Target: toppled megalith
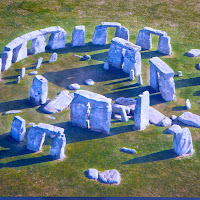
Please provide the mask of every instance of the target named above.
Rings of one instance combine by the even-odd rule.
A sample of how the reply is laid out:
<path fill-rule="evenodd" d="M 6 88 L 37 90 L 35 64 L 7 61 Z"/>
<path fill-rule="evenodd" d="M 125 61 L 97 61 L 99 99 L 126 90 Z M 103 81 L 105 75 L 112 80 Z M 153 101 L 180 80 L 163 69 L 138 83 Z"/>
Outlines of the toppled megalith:
<path fill-rule="evenodd" d="M 179 121 L 187 125 L 195 127 L 200 128 L 200 116 L 192 113 L 190 112 L 184 112 L 182 115 L 177 118 Z"/>
<path fill-rule="evenodd" d="M 181 132 L 178 132 L 174 133 L 173 146 L 174 144 L 174 150 L 178 156 L 184 155 L 185 154 L 189 154 L 194 152 L 192 141 L 192 139 L 190 131 L 188 128 L 183 128 Z"/>
<path fill-rule="evenodd" d="M 48 90 L 48 82 L 46 78 L 45 78 L 41 75 L 36 75 L 33 79 L 32 85 L 30 89 L 30 97 L 29 99 L 33 104 L 38 105 L 45 104 L 47 100 Z"/>
<path fill-rule="evenodd" d="M 138 96 L 136 103 L 134 117 L 135 124 L 135 128 L 138 130 L 142 130 L 146 129 L 146 128 L 149 124 L 149 103 L 150 105 L 149 93 L 150 92 L 146 91 L 144 92 Z"/>
<path fill-rule="evenodd" d="M 26 121 L 22 118 L 19 116 L 15 116 L 12 123 L 11 128 L 10 136 L 18 142 L 22 142 L 24 139 L 24 138 L 26 131 Z"/>
<path fill-rule="evenodd" d="M 72 39 L 71 44 L 73 47 L 76 46 L 84 46 L 85 44 L 85 26 L 81 25 L 80 26 L 76 26 L 75 25 L 74 30 L 72 34 Z"/>
<path fill-rule="evenodd" d="M 70 115 L 72 124 L 79 126 L 83 128 L 91 128 L 91 130 L 99 132 L 103 132 L 108 134 L 110 130 L 111 116 L 112 112 L 111 99 L 105 97 L 105 96 L 88 91 L 84 90 L 79 90 L 74 93 L 74 98 L 71 104 L 71 110 Z"/>

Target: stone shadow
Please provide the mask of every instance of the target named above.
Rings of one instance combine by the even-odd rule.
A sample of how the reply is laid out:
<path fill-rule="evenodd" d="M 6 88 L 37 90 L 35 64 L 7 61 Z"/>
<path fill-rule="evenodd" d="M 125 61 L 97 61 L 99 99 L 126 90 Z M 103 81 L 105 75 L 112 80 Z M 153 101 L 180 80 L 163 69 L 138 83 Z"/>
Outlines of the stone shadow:
<path fill-rule="evenodd" d="M 153 57 L 157 57 L 166 56 L 166 55 L 159 52 L 157 51 L 159 50 L 154 50 L 156 51 L 142 51 L 141 54 L 141 58 L 144 59 L 149 59 Z"/>
<path fill-rule="evenodd" d="M 137 83 L 133 84 L 127 86 L 123 86 L 118 88 L 114 88 L 110 90 L 114 90 L 125 89 L 135 87 L 139 87 L 139 84 Z"/>
<path fill-rule="evenodd" d="M 123 163 L 121 163 L 125 165 L 130 164 L 139 164 L 151 162 L 160 161 L 170 159 L 177 157 L 176 152 L 175 154 L 174 149 L 168 149 L 170 150 L 166 150 L 158 152 L 143 156 L 132 159 Z"/>
<path fill-rule="evenodd" d="M 185 106 L 176 106 L 171 109 L 174 111 L 184 111 L 185 110 L 186 111 L 187 110 Z"/>
<path fill-rule="evenodd" d="M 110 85 L 122 83 L 131 81 L 130 80 L 128 77 L 128 79 L 117 81 L 105 84 L 104 83 L 105 86 Z M 128 76 L 128 75 L 127 74 L 127 76 Z"/>
<path fill-rule="evenodd" d="M 107 60 L 108 55 L 108 51 L 106 52 L 104 52 L 91 55 L 91 58 L 94 60 L 102 61 L 106 62 Z"/>
<path fill-rule="evenodd" d="M 193 93 L 193 96 L 200 96 L 200 91 L 197 91 Z"/>
<path fill-rule="evenodd" d="M 6 80 L 15 79 L 19 76 L 17 75 L 13 76 L 9 76 L 1 78 L 4 80 Z"/>
<path fill-rule="evenodd" d="M 196 77 L 187 79 L 176 80 L 175 83 L 175 87 L 176 89 L 184 87 L 187 87 L 200 85 L 200 77 Z"/>

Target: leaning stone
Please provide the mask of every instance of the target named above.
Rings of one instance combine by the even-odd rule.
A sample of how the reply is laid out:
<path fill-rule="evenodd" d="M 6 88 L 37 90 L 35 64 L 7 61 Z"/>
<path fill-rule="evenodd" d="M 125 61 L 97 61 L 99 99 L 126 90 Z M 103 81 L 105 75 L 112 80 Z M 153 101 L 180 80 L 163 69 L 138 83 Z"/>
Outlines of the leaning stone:
<path fill-rule="evenodd" d="M 103 67 L 105 70 L 109 70 L 109 66 L 108 62 L 105 62 Z"/>
<path fill-rule="evenodd" d="M 135 154 L 136 152 L 136 150 L 134 149 L 124 147 L 120 149 L 120 151 L 126 153 L 131 154 Z"/>
<path fill-rule="evenodd" d="M 102 171 L 99 175 L 99 179 L 98 180 L 103 183 L 108 184 L 120 184 L 121 179 L 121 175 L 120 174 L 116 169 L 111 169 L 113 170 L 107 170 L 103 172 Z"/>
<path fill-rule="evenodd" d="M 198 49 L 193 49 L 186 53 L 187 56 L 192 57 L 198 57 L 200 54 L 200 50 Z"/>
<path fill-rule="evenodd" d="M 174 134 L 182 132 L 182 129 L 179 125 L 175 124 L 173 125 L 168 129 L 167 128 L 167 133 L 172 134 Z"/>
<path fill-rule="evenodd" d="M 140 74 L 138 77 L 138 83 L 139 85 L 143 85 L 143 83 L 142 76 Z"/>
<path fill-rule="evenodd" d="M 49 63 L 54 62 L 57 60 L 58 56 L 56 52 L 55 52 L 50 56 L 49 61 Z"/>
<path fill-rule="evenodd" d="M 87 178 L 92 179 L 93 179 L 97 180 L 98 178 L 98 170 L 90 168 L 90 169 L 87 170 L 86 173 Z"/>
<path fill-rule="evenodd" d="M 200 128 L 200 116 L 192 113 L 190 112 L 185 112 L 180 116 L 179 115 L 178 120 L 183 123 L 187 125 L 192 126 L 199 128 Z"/>
<path fill-rule="evenodd" d="M 20 110 L 10 110 L 2 114 L 3 115 L 15 114 L 23 112 Z"/>
<path fill-rule="evenodd" d="M 112 104 L 112 113 L 115 114 L 121 114 L 121 110 L 123 109 L 127 112 L 125 113 L 128 114 L 130 113 L 130 108 L 127 106 L 116 104 Z"/>
<path fill-rule="evenodd" d="M 22 118 L 19 116 L 15 116 L 12 123 L 11 128 L 10 136 L 18 142 L 22 142 L 24 139 L 24 138 L 26 131 L 26 121 Z"/>
<path fill-rule="evenodd" d="M 80 85 L 76 83 L 72 84 L 71 83 L 68 87 L 68 89 L 72 90 L 76 90 L 80 89 Z"/>
<path fill-rule="evenodd" d="M 69 106 L 72 100 L 72 97 L 70 96 L 68 91 L 66 90 L 64 90 L 60 92 L 61 93 L 46 105 L 45 106 L 44 108 L 43 106 L 43 111 L 47 113 L 55 113 L 59 112 L 63 110 Z"/>
<path fill-rule="evenodd" d="M 86 85 L 87 85 L 91 86 L 95 84 L 95 83 L 92 79 L 88 79 L 84 81 Z"/>
<path fill-rule="evenodd" d="M 22 79 L 25 75 L 25 72 L 26 70 L 24 66 L 21 70 L 20 78 L 21 77 Z"/>
<path fill-rule="evenodd" d="M 107 40 L 107 27 L 99 25 L 95 27 L 95 29 L 92 39 L 92 43 L 96 45 L 102 45 L 106 44 Z"/>
<path fill-rule="evenodd" d="M 43 58 L 41 56 L 37 61 L 36 65 L 36 69 L 40 68 L 41 65 L 43 61 Z"/>
<path fill-rule="evenodd" d="M 21 76 L 17 76 L 16 83 L 19 84 L 21 78 L 19 77 Z"/>
<path fill-rule="evenodd" d="M 189 154 L 194 152 L 192 141 L 192 139 L 190 131 L 188 128 L 183 128 L 181 132 L 175 133 L 174 136 L 173 142 L 174 150 L 178 156 L 184 155 L 185 154 Z"/>
<path fill-rule="evenodd" d="M 71 45 L 74 46 L 84 46 L 85 44 L 85 26 L 81 25 L 80 26 L 76 26 L 75 25 L 74 30 L 72 34 L 72 38 Z"/>
<path fill-rule="evenodd" d="M 38 73 L 38 71 L 33 71 L 28 74 L 30 75 L 37 75 Z"/>
<path fill-rule="evenodd" d="M 191 104 L 189 99 L 187 99 L 186 102 L 186 108 L 187 110 L 191 109 Z"/>
<path fill-rule="evenodd" d="M 181 77 L 182 75 L 182 71 L 178 71 L 177 74 L 177 76 Z"/>
<path fill-rule="evenodd" d="M 132 68 L 130 71 L 130 76 L 129 77 L 131 81 L 135 79 L 134 70 Z"/>

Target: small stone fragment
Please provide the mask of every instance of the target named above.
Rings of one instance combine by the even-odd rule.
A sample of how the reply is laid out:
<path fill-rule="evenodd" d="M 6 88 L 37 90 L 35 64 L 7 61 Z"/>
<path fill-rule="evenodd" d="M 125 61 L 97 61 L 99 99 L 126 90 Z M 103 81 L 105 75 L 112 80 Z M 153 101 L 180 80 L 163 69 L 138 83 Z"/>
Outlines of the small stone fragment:
<path fill-rule="evenodd" d="M 109 70 L 109 66 L 108 62 L 105 62 L 104 64 L 104 68 L 105 70 Z"/>
<path fill-rule="evenodd" d="M 186 108 L 187 110 L 191 109 L 191 104 L 189 99 L 187 99 L 186 102 Z"/>
<path fill-rule="evenodd" d="M 19 75 L 16 80 L 16 83 L 19 84 L 21 78 L 20 77 Z"/>
<path fill-rule="evenodd" d="M 95 179 L 96 181 L 98 178 L 98 170 L 91 168 L 87 170 L 86 173 L 87 178 L 91 179 Z"/>
<path fill-rule="evenodd" d="M 178 71 L 177 74 L 177 76 L 181 77 L 182 75 L 182 71 Z"/>
<path fill-rule="evenodd" d="M 108 184 L 120 184 L 121 179 L 121 175 L 120 174 L 116 169 L 111 169 L 113 170 L 107 170 L 103 172 L 102 171 L 99 175 L 99 179 L 98 180 L 103 183 Z"/>
<path fill-rule="evenodd" d="M 68 89 L 72 90 L 76 90 L 80 89 L 80 85 L 76 83 L 72 84 L 71 83 L 68 87 Z"/>
<path fill-rule="evenodd" d="M 22 79 L 25 75 L 25 72 L 26 70 L 24 66 L 21 70 L 20 76 Z"/>
<path fill-rule="evenodd" d="M 193 49 L 186 53 L 187 56 L 192 57 L 198 57 L 200 54 L 200 50 L 198 49 Z"/>
<path fill-rule="evenodd" d="M 30 75 L 37 75 L 38 73 L 38 71 L 33 71 L 28 74 Z"/>
<path fill-rule="evenodd" d="M 120 149 L 120 151 L 126 153 L 131 154 L 135 154 L 136 152 L 136 150 L 134 149 L 124 147 Z"/>
<path fill-rule="evenodd" d="M 183 130 L 182 129 L 179 125 L 175 124 L 173 125 L 168 129 L 167 128 L 167 133 L 172 134 L 179 133 Z"/>
<path fill-rule="evenodd" d="M 95 82 L 91 79 L 87 79 L 86 81 L 85 79 L 85 84 L 91 86 L 95 84 Z"/>
<path fill-rule="evenodd" d="M 40 68 L 41 65 L 43 61 L 43 58 L 41 56 L 37 61 L 36 65 L 36 69 Z"/>
<path fill-rule="evenodd" d="M 134 70 L 135 69 L 131 69 L 130 72 L 130 76 L 129 77 L 131 81 L 135 79 Z"/>
<path fill-rule="evenodd" d="M 50 56 L 49 61 L 49 63 L 54 62 L 57 60 L 58 56 L 56 52 L 55 52 Z"/>
<path fill-rule="evenodd" d="M 86 60 L 92 59 L 91 58 L 91 56 L 86 54 L 86 56 L 85 54 L 82 58 Z"/>
<path fill-rule="evenodd" d="M 143 85 L 143 83 L 142 76 L 140 74 L 138 77 L 138 83 L 139 85 Z"/>
<path fill-rule="evenodd" d="M 167 126 L 171 126 L 172 122 L 172 120 L 170 118 L 166 117 L 159 123 L 159 126 L 166 127 Z"/>

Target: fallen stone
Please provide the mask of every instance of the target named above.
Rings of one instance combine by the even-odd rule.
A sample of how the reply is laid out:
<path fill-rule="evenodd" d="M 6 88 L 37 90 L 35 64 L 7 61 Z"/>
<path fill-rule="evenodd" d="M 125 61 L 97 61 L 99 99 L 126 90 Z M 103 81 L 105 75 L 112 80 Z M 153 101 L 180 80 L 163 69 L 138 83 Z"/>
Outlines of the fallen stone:
<path fill-rule="evenodd" d="M 19 75 L 16 80 L 16 83 L 19 84 L 21 78 L 20 77 Z"/>
<path fill-rule="evenodd" d="M 173 121 L 177 119 L 177 116 L 176 115 L 172 115 L 171 118 Z"/>
<path fill-rule="evenodd" d="M 120 149 L 120 151 L 126 153 L 131 154 L 135 154 L 136 152 L 136 150 L 134 149 L 124 147 Z"/>
<path fill-rule="evenodd" d="M 111 169 L 113 170 L 107 170 L 103 172 L 99 173 L 99 177 L 98 180 L 103 183 L 108 184 L 120 184 L 121 179 L 121 175 L 120 174 L 116 169 Z"/>
<path fill-rule="evenodd" d="M 68 89 L 72 90 L 76 90 L 80 89 L 80 85 L 76 83 L 72 84 L 71 83 L 68 87 Z"/>
<path fill-rule="evenodd" d="M 18 142 L 22 142 L 24 139 L 24 138 L 26 131 L 26 121 L 22 118 L 19 116 L 15 116 L 12 123 L 11 128 L 10 136 Z"/>
<path fill-rule="evenodd" d="M 177 76 L 181 77 L 182 75 L 182 71 L 178 71 L 177 74 Z"/>
<path fill-rule="evenodd" d="M 86 54 L 86 56 L 85 54 L 82 58 L 86 60 L 92 59 L 91 58 L 91 56 Z"/>
<path fill-rule="evenodd" d="M 189 99 L 187 99 L 186 102 L 186 108 L 187 110 L 191 109 L 191 104 Z"/>
<path fill-rule="evenodd" d="M 20 77 L 21 78 L 23 78 L 25 76 L 25 72 L 26 70 L 24 66 L 21 70 Z"/>
<path fill-rule="evenodd" d="M 115 114 L 121 114 L 121 109 L 124 109 L 126 112 L 126 114 L 130 114 L 130 108 L 127 106 L 116 104 L 112 104 L 112 113 Z"/>
<path fill-rule="evenodd" d="M 167 126 L 171 126 L 172 122 L 172 120 L 170 118 L 166 117 L 159 123 L 159 126 L 166 127 Z"/>
<path fill-rule="evenodd" d="M 50 56 L 49 61 L 49 63 L 54 62 L 57 60 L 58 56 L 56 52 L 55 52 Z"/>
<path fill-rule="evenodd" d="M 192 57 L 198 57 L 200 54 L 200 50 L 198 49 L 193 49 L 186 53 L 187 56 Z"/>
<path fill-rule="evenodd" d="M 109 70 L 109 66 L 108 62 L 105 62 L 103 67 L 104 67 L 105 70 Z"/>
<path fill-rule="evenodd" d="M 30 75 L 37 75 L 38 73 L 38 71 L 33 71 L 28 74 Z"/>
<path fill-rule="evenodd" d="M 118 104 L 126 106 L 130 108 L 130 113 L 133 114 L 134 114 L 136 104 L 136 100 L 131 98 L 120 97 L 115 100 L 115 104 Z"/>
<path fill-rule="evenodd" d="M 95 83 L 92 79 L 88 79 L 84 81 L 85 84 L 91 86 L 95 84 Z"/>
<path fill-rule="evenodd" d="M 192 139 L 190 131 L 188 128 L 183 128 L 181 132 L 175 133 L 174 136 L 173 142 L 174 150 L 178 156 L 184 155 L 185 154 L 189 154 L 194 152 L 192 141 Z"/>
<path fill-rule="evenodd" d="M 43 58 L 41 56 L 37 61 L 36 65 L 36 69 L 40 68 L 41 65 L 43 61 Z"/>
<path fill-rule="evenodd" d="M 66 90 L 64 90 L 60 92 L 61 93 L 46 105 L 45 106 L 44 108 L 43 106 L 43 111 L 47 113 L 55 113 L 59 112 L 63 110 L 69 106 L 72 100 L 72 97 L 70 96 L 68 91 Z"/>
<path fill-rule="evenodd" d="M 56 118 L 52 116 L 47 115 L 49 116 L 46 116 L 50 119 L 55 120 Z"/>
<path fill-rule="evenodd" d="M 138 77 L 138 83 L 139 85 L 143 85 L 143 83 L 142 76 L 140 74 Z"/>
<path fill-rule="evenodd" d="M 179 125 L 175 124 L 173 125 L 168 129 L 167 128 L 167 133 L 172 134 L 178 133 L 182 132 L 182 129 Z"/>
<path fill-rule="evenodd" d="M 21 113 L 23 111 L 19 110 L 10 110 L 8 111 L 3 113 L 2 115 L 6 115 L 13 114 Z"/>
<path fill-rule="evenodd" d="M 183 123 L 187 125 L 192 126 L 199 128 L 200 128 L 200 116 L 192 113 L 190 112 L 185 112 L 180 116 L 179 115 L 178 120 Z"/>
<path fill-rule="evenodd" d="M 91 168 L 87 170 L 86 173 L 86 177 L 90 179 L 94 179 L 97 180 L 98 178 L 98 170 L 97 169 L 93 169 Z"/>
<path fill-rule="evenodd" d="M 33 122 L 31 122 L 26 125 L 28 126 L 35 126 L 35 123 Z"/>

